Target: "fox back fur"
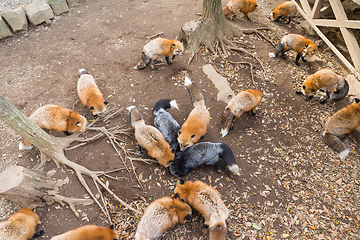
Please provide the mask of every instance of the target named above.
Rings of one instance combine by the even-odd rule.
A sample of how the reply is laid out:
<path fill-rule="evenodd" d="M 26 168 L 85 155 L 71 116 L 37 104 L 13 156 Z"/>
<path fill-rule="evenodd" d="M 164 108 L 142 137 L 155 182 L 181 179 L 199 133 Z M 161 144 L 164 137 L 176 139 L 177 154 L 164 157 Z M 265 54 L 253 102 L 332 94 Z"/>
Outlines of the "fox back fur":
<path fill-rule="evenodd" d="M 289 24 L 291 20 L 292 14 L 293 16 L 296 12 L 297 8 L 295 3 L 291 1 L 287 1 L 279 5 L 274 9 L 273 9 L 271 13 L 271 17 L 274 21 L 278 21 L 287 17 L 288 17 L 288 21 L 287 24 Z"/>
<path fill-rule="evenodd" d="M 209 226 L 209 239 L 214 240 L 222 239 L 226 239 L 227 231 L 225 220 L 229 217 L 229 212 L 227 208 L 221 198 L 218 192 L 212 187 L 200 181 L 196 181 L 194 182 L 188 181 L 185 183 L 182 179 L 179 185 L 176 186 L 175 191 L 175 197 L 178 197 L 191 205 L 191 206 L 202 214 L 205 220 L 204 224 Z"/>
<path fill-rule="evenodd" d="M 35 231 L 36 227 L 39 221 L 39 217 L 32 209 L 28 208 L 22 208 L 15 213 L 6 221 L 0 223 L 0 240 L 27 240 L 33 238 L 39 237 L 46 232 L 42 230 L 36 234 Z"/>
<path fill-rule="evenodd" d="M 130 119 L 131 125 L 135 130 L 135 137 L 140 147 L 145 148 L 150 156 L 154 158 L 163 166 L 167 167 L 170 165 L 170 161 L 174 161 L 174 154 L 171 149 L 169 143 L 165 139 L 161 132 L 156 128 L 150 125 L 146 125 L 140 112 L 135 106 L 131 106 L 127 108 L 130 113 Z"/>
<path fill-rule="evenodd" d="M 329 99 L 328 98 L 335 100 L 339 100 L 345 97 L 349 90 L 349 86 L 347 81 L 342 77 L 338 75 L 330 69 L 322 69 L 311 75 L 307 76 L 302 86 L 302 92 L 310 101 L 318 90 L 324 90 L 326 93 L 326 99 L 320 103 L 323 104 Z"/>
<path fill-rule="evenodd" d="M 298 65 L 300 64 L 298 62 L 301 56 L 302 62 L 306 62 L 305 57 L 309 57 L 310 58 L 314 55 L 316 50 L 317 50 L 317 45 L 316 47 L 315 43 L 301 35 L 295 34 L 288 34 L 283 37 L 275 47 L 273 51 L 269 53 L 269 57 L 274 58 L 281 52 L 282 54 L 282 58 L 285 59 L 285 52 L 292 50 L 296 51 L 298 54 L 297 53 L 295 64 Z"/>
<path fill-rule="evenodd" d="M 229 15 L 229 19 L 232 20 L 233 20 L 233 16 L 239 12 L 241 12 L 243 13 L 245 18 L 249 20 L 248 13 L 253 12 L 257 9 L 258 6 L 256 0 L 230 0 L 227 4 L 223 9 L 223 12 L 225 16 Z"/>
<path fill-rule="evenodd" d="M 222 115 L 221 122 L 221 134 L 224 138 L 228 133 L 228 132 L 232 127 L 235 120 L 240 117 L 243 112 L 253 111 L 260 103 L 262 99 L 262 95 L 261 91 L 253 89 L 248 89 L 250 90 L 245 90 L 240 92 L 235 96 L 233 97 L 225 108 L 225 110 Z"/>
<path fill-rule="evenodd" d="M 96 83 L 94 78 L 84 69 L 80 69 L 79 72 L 79 78 L 77 86 L 77 91 L 79 98 L 84 106 L 87 106 L 94 116 L 97 115 L 102 116 L 106 113 L 107 109 L 106 104 L 107 106 L 108 102 L 104 100 L 103 95 Z"/>
<path fill-rule="evenodd" d="M 360 100 L 356 98 L 355 102 L 343 108 L 338 111 L 327 120 L 325 124 L 325 130 L 322 135 L 325 143 L 338 154 L 341 159 L 345 159 L 349 155 L 350 151 L 349 147 L 343 142 L 340 139 L 355 129 L 360 125 Z"/>
<path fill-rule="evenodd" d="M 112 225 L 109 227 L 105 227 L 93 225 L 86 225 L 69 231 L 60 235 L 52 237 L 51 240 L 93 240 L 97 239 L 106 240 L 116 240 L 118 239 L 118 235 L 114 230 L 114 226 Z"/>
<path fill-rule="evenodd" d="M 166 109 L 178 108 L 177 104 L 175 100 L 167 99 L 162 99 L 158 101 L 157 101 L 153 109 L 154 125 L 163 135 L 165 139 L 170 145 L 171 149 L 173 149 L 175 152 L 179 150 L 179 144 L 177 140 L 178 132 L 181 128 L 179 124 Z"/>
<path fill-rule="evenodd" d="M 54 130 L 58 132 L 64 132 L 68 133 L 83 132 L 85 129 L 87 123 L 85 118 L 79 114 L 69 109 L 56 105 L 45 105 L 45 106 L 38 108 L 35 112 L 30 115 L 29 119 L 38 126 L 43 129 L 50 130 Z M 34 146 L 26 139 L 23 139 L 19 146 L 19 150 L 30 149 Z"/>
<path fill-rule="evenodd" d="M 137 228 L 135 236 L 135 240 L 141 240 L 160 239 L 164 232 L 178 223 L 182 223 L 186 220 L 190 220 L 192 212 L 191 207 L 187 203 L 183 202 L 178 199 L 173 199 L 170 197 L 162 197 L 152 202 L 146 209 Z"/>
<path fill-rule="evenodd" d="M 205 102 L 203 96 L 198 88 L 191 81 L 188 77 L 185 77 L 185 85 L 190 95 L 194 108 L 190 113 L 188 117 L 180 129 L 179 134 L 177 139 L 179 143 L 181 151 L 191 146 L 195 143 L 199 141 L 199 139 L 205 135 L 210 122 L 210 115 L 205 105 Z"/>
<path fill-rule="evenodd" d="M 174 162 L 170 165 L 169 170 L 171 174 L 177 177 L 181 177 L 187 175 L 187 173 L 194 169 L 203 164 L 210 165 L 216 165 L 218 171 L 220 171 L 221 165 L 221 158 L 226 167 L 231 171 L 237 175 L 240 175 L 239 171 L 239 167 L 229 146 L 223 143 L 200 142 L 202 143 L 195 143 L 193 146 L 186 149 L 182 152 L 176 152 Z"/>

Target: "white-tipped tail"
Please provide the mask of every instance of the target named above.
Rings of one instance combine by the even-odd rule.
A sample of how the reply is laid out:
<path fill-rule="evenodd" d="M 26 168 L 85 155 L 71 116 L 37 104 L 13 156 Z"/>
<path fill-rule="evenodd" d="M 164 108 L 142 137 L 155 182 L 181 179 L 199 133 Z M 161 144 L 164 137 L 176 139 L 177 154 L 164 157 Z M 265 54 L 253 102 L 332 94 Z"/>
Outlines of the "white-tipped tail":
<path fill-rule="evenodd" d="M 79 75 L 81 76 L 83 74 L 90 74 L 84 69 L 79 69 Z"/>
<path fill-rule="evenodd" d="M 190 79 L 186 76 L 185 79 L 184 85 L 187 86 L 191 85 L 192 83 Z"/>
<path fill-rule="evenodd" d="M 176 100 L 172 100 L 171 102 L 170 100 L 170 104 L 171 108 L 177 108 L 175 109 L 179 110 L 178 106 L 176 102 Z"/>
<path fill-rule="evenodd" d="M 221 129 L 221 132 L 222 138 L 226 136 L 228 134 L 228 130 L 224 129 Z"/>
<path fill-rule="evenodd" d="M 269 55 L 269 57 L 274 58 L 277 56 L 272 52 L 270 52 Z"/>
<path fill-rule="evenodd" d="M 240 170 L 238 165 L 236 164 L 234 164 L 230 166 L 227 166 L 228 169 L 235 174 L 239 176 L 240 176 Z"/>
<path fill-rule="evenodd" d="M 133 69 L 136 70 L 138 70 L 137 64 Z"/>
<path fill-rule="evenodd" d="M 33 145 L 31 145 L 27 147 L 24 145 L 22 141 L 21 141 L 19 145 L 19 150 L 29 150 L 33 148 Z"/>
<path fill-rule="evenodd" d="M 137 107 L 134 106 L 130 106 L 126 108 L 130 113 L 132 109 Z"/>
<path fill-rule="evenodd" d="M 339 153 L 338 152 L 339 157 L 343 160 L 348 157 L 349 153 L 350 153 L 350 149 L 348 147 L 347 149 Z"/>

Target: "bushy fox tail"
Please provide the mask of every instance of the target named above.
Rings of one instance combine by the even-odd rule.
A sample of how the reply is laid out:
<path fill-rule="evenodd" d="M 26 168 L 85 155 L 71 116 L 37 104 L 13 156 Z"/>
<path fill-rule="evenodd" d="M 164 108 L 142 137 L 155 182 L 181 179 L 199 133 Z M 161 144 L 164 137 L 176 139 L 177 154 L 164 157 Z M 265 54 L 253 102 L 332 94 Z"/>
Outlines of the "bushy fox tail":
<path fill-rule="evenodd" d="M 224 223 L 218 223 L 213 226 L 210 226 L 209 229 L 209 240 L 226 240 L 227 236 L 227 229 Z"/>
<path fill-rule="evenodd" d="M 349 147 L 336 136 L 330 133 L 327 133 L 323 134 L 323 139 L 326 144 L 333 150 L 338 153 L 338 154 L 341 159 L 345 159 L 349 154 L 350 150 Z"/>
<path fill-rule="evenodd" d="M 28 140 L 24 138 L 24 140 L 23 138 L 19 145 L 19 150 L 28 150 L 33 148 L 33 146 Z"/>
<path fill-rule="evenodd" d="M 137 106 L 131 106 L 126 109 L 129 110 L 130 116 L 130 118 L 131 126 L 134 127 L 134 125 L 136 122 L 143 121 L 144 123 L 143 117 L 140 112 L 136 107 Z"/>
<path fill-rule="evenodd" d="M 159 99 L 155 104 L 153 110 L 153 115 L 156 116 L 158 111 L 161 109 L 165 109 L 164 110 L 171 108 L 175 108 L 178 109 L 178 104 L 177 106 L 176 100 L 166 99 Z"/>
<path fill-rule="evenodd" d="M 140 62 L 132 69 L 135 69 L 139 70 L 144 68 L 150 63 L 151 59 L 149 56 L 147 56 L 143 51 L 142 53 L 141 59 Z"/>
<path fill-rule="evenodd" d="M 282 51 L 283 51 L 284 47 L 284 46 L 281 42 L 280 40 L 277 45 L 275 47 L 273 51 L 269 53 L 269 57 L 274 58 Z"/>
<path fill-rule="evenodd" d="M 84 69 L 79 69 L 79 76 L 83 75 L 84 74 L 89 74 L 89 72 Z"/>
<path fill-rule="evenodd" d="M 220 153 L 219 155 L 223 161 L 225 166 L 232 172 L 237 175 L 240 176 L 240 172 L 239 167 L 237 164 L 232 151 L 229 146 L 223 143 L 221 143 L 220 147 L 221 147 L 223 151 L 221 155 Z"/>
<path fill-rule="evenodd" d="M 330 98 L 334 100 L 339 100 L 344 98 L 347 94 L 349 90 L 349 85 L 347 81 L 345 80 L 344 84 L 340 86 L 337 90 L 338 91 L 335 91 L 330 94 Z"/>
<path fill-rule="evenodd" d="M 189 93 L 194 107 L 198 105 L 202 105 L 205 106 L 205 102 L 202 94 L 198 87 L 192 83 L 192 82 L 186 75 L 184 84 L 187 89 Z"/>

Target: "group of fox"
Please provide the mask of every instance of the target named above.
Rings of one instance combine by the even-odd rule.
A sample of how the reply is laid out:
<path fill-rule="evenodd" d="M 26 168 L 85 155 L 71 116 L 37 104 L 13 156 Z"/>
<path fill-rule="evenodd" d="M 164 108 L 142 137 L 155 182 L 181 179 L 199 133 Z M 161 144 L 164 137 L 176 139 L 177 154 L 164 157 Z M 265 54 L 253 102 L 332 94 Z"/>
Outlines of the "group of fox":
<path fill-rule="evenodd" d="M 210 121 L 210 115 L 207 109 L 201 92 L 189 78 L 185 77 L 184 84 L 190 95 L 194 107 L 181 127 L 166 109 L 178 108 L 175 100 L 167 99 L 161 99 L 153 106 L 154 127 L 146 124 L 139 110 L 134 106 L 128 107 L 131 125 L 135 130 L 135 137 L 139 145 L 139 150 L 144 147 L 150 156 L 156 159 L 163 167 L 168 167 L 171 174 L 178 177 L 184 176 L 194 169 L 201 165 L 216 165 L 219 172 L 222 162 L 234 174 L 240 175 L 239 167 L 230 148 L 225 143 L 197 142 L 206 134 Z M 174 198 L 164 197 L 157 199 L 148 206 L 137 228 L 135 239 L 160 239 L 165 231 L 176 224 L 190 219 L 193 207 L 204 216 L 205 224 L 209 226 L 209 239 L 226 239 L 227 230 L 225 221 L 229 214 L 228 210 L 215 189 L 200 181 L 188 182 L 181 180 L 175 189 Z M 341 158 L 345 159 L 350 151 L 348 146 L 339 139 L 360 125 L 360 100 L 356 98 L 355 102 L 335 113 L 325 124 L 325 130 L 322 135 L 325 143 L 338 153 Z M 68 134 L 85 131 L 87 121 L 84 117 L 73 111 L 56 105 L 46 105 L 36 110 L 29 118 L 33 122 L 43 129 L 59 131 Z M 311 75 L 307 76 L 299 93 L 305 95 L 310 101 L 318 90 L 326 92 L 326 99 L 320 103 L 325 104 L 328 99 L 338 100 L 344 98 L 350 89 L 346 80 L 329 69 L 322 69 Z M 40 219 L 32 209 L 22 208 L 6 221 L 0 224 L 0 239 L 8 240 L 13 239 L 23 240 L 37 237 L 42 235 L 45 231 L 35 232 L 35 228 Z M 249 89 L 240 92 L 229 101 L 221 117 L 221 136 L 225 138 L 235 121 L 244 112 L 252 112 L 259 105 L 263 97 L 259 90 Z M 155 64 L 158 56 L 164 56 L 168 65 L 172 64 L 169 60 L 183 53 L 183 45 L 181 41 L 157 38 L 145 45 L 142 52 L 141 60 L 134 69 L 143 69 L 151 62 L 151 69 L 156 70 Z M 80 69 L 77 90 L 80 101 L 95 115 L 103 116 L 107 111 L 107 104 L 93 77 L 85 69 Z M 283 59 L 286 51 L 293 50 L 298 52 L 295 63 L 298 66 L 300 57 L 305 63 L 305 57 L 312 57 L 317 48 L 315 44 L 310 40 L 300 35 L 294 34 L 288 34 L 281 39 L 269 56 L 276 57 L 281 51 Z M 112 227 L 100 227 L 92 225 L 87 225 L 54 237 L 50 240 L 85 240 L 96 239 L 113 240 L 119 237 Z M 257 5 L 255 0 L 231 0 L 223 9 L 225 16 L 230 15 L 231 21 L 236 13 L 240 11 L 249 19 L 247 14 L 255 10 Z M 291 22 L 291 16 L 296 12 L 296 6 L 291 2 L 285 2 L 273 10 L 271 16 L 274 21 L 287 17 Z M 28 149 L 33 146 L 27 139 L 23 139 L 18 149 Z"/>

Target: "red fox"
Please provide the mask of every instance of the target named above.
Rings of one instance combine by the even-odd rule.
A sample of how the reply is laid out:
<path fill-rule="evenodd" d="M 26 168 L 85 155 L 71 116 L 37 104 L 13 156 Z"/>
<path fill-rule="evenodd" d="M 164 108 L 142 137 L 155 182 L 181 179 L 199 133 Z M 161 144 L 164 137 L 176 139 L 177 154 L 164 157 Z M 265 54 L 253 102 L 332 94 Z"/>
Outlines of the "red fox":
<path fill-rule="evenodd" d="M 195 143 L 199 141 L 201 137 L 205 135 L 210 122 L 210 115 L 205 105 L 205 102 L 203 96 L 198 88 L 197 88 L 186 75 L 185 80 L 185 85 L 190 95 L 194 108 L 190 113 L 188 117 L 180 129 L 179 134 L 177 139 L 179 143 L 181 151 L 191 146 Z"/>
<path fill-rule="evenodd" d="M 179 41 L 174 39 L 170 40 L 163 38 L 157 38 L 147 43 L 143 48 L 141 59 L 141 61 L 133 68 L 136 69 L 141 69 L 145 68 L 151 61 L 151 68 L 154 70 L 158 70 L 155 66 L 155 62 L 157 58 L 159 55 L 164 56 L 168 65 L 169 65 L 173 64 L 169 61 L 169 57 L 172 57 L 172 61 L 174 59 L 176 55 L 182 56 L 183 50 L 183 45 L 182 41 Z"/>
<path fill-rule="evenodd" d="M 230 20 L 233 20 L 233 16 L 239 12 L 239 11 L 243 13 L 245 18 L 248 20 L 250 20 L 249 16 L 248 18 L 248 13 L 250 12 L 254 12 L 257 8 L 258 6 L 256 0 L 230 0 L 224 8 L 222 9 L 225 16 L 230 15 Z"/>
<path fill-rule="evenodd" d="M 299 65 L 299 60 L 301 56 L 301 58 L 303 62 L 304 62 L 308 61 L 303 58 L 306 57 L 312 57 L 317 49 L 317 47 L 315 43 L 301 35 L 295 34 L 289 34 L 285 36 L 284 36 L 275 47 L 273 51 L 269 53 L 269 57 L 274 58 L 281 52 L 282 54 L 282 58 L 285 59 L 285 52 L 292 50 L 296 51 L 299 54 L 297 54 L 295 63 L 298 67 Z"/>
<path fill-rule="evenodd" d="M 42 230 L 37 233 L 34 232 L 39 221 L 39 217 L 32 209 L 28 208 L 22 208 L 15 213 L 6 221 L 0 223 L 0 240 L 26 240 L 42 236 L 46 231 Z"/>
<path fill-rule="evenodd" d="M 233 97 L 225 108 L 225 110 L 222 115 L 221 122 L 221 134 L 224 138 L 228 133 L 228 132 L 232 127 L 235 120 L 240 117 L 242 113 L 250 111 L 254 115 L 253 109 L 255 109 L 260 103 L 262 99 L 262 95 L 261 91 L 253 89 L 248 89 L 250 90 L 245 90 L 240 92 L 234 97 Z"/>
<path fill-rule="evenodd" d="M 345 159 L 349 155 L 350 151 L 349 147 L 343 142 L 340 139 L 355 129 L 360 125 L 360 100 L 357 98 L 355 98 L 355 102 L 343 108 L 338 111 L 327 120 L 325 124 L 325 130 L 322 135 L 325 143 L 332 149 L 337 152 L 341 159 Z"/>
<path fill-rule="evenodd" d="M 80 69 L 79 72 L 79 78 L 77 86 L 77 92 L 79 97 L 81 101 L 84 106 L 87 106 L 94 116 L 98 115 L 102 117 L 105 113 L 107 109 L 106 106 L 108 102 L 104 100 L 103 95 L 99 88 L 95 82 L 94 78 L 84 69 Z"/>
<path fill-rule="evenodd" d="M 82 132 L 84 131 L 87 123 L 85 118 L 77 113 L 69 109 L 56 105 L 46 105 L 39 108 L 29 117 L 30 121 L 31 121 L 43 129 L 50 130 L 54 130 L 60 132 L 65 132 L 68 136 L 69 133 Z M 26 139 L 23 139 L 19 146 L 19 150 L 30 149 L 34 146 Z"/>
<path fill-rule="evenodd" d="M 99 239 L 104 240 L 115 240 L 119 239 L 117 234 L 114 230 L 114 226 L 112 225 L 109 227 L 104 227 L 93 225 L 87 225 L 80 227 L 57 236 L 52 237 L 51 240 L 95 240 Z"/>
<path fill-rule="evenodd" d="M 229 146 L 223 143 L 201 142 L 200 143 L 196 143 L 191 147 L 188 148 L 181 152 L 175 152 L 175 158 L 172 164 L 170 165 L 169 170 L 171 174 L 177 177 L 181 177 L 186 175 L 192 170 L 203 164 L 208 165 L 217 165 L 217 171 L 221 172 L 220 171 L 222 160 L 224 164 L 230 171 L 239 176 L 240 174 L 239 166 L 237 164 L 232 151 Z"/>
<path fill-rule="evenodd" d="M 174 154 L 172 150 L 161 133 L 158 129 L 150 125 L 146 125 L 144 120 L 139 110 L 135 106 L 131 106 L 127 108 L 130 113 L 130 117 L 131 125 L 135 130 L 135 137 L 139 145 L 139 149 L 144 148 L 147 150 L 149 155 L 157 160 L 162 166 L 167 167 L 171 164 L 169 163 L 174 160 Z"/>
<path fill-rule="evenodd" d="M 295 3 L 291 1 L 287 1 L 279 5 L 274 9 L 273 9 L 271 13 L 271 17 L 273 20 L 278 22 L 281 19 L 288 17 L 288 21 L 287 24 L 289 24 L 291 20 L 291 16 L 294 15 L 297 9 Z"/>
<path fill-rule="evenodd" d="M 349 86 L 347 81 L 342 77 L 338 75 L 330 69 L 322 69 L 311 75 L 307 76 L 302 86 L 302 92 L 296 92 L 298 93 L 302 93 L 310 100 L 312 99 L 317 90 L 321 90 L 326 92 L 326 99 L 320 103 L 324 105 L 329 98 L 335 100 L 339 100 L 345 97 L 349 90 Z"/>
<path fill-rule="evenodd" d="M 227 229 L 225 221 L 229 217 L 229 212 L 227 208 L 221 198 L 218 192 L 212 187 L 200 181 L 194 181 L 196 182 L 187 181 L 185 184 L 182 179 L 175 189 L 175 198 L 179 197 L 182 201 L 183 200 L 191 205 L 191 206 L 202 214 L 205 220 L 204 224 L 209 226 L 209 240 L 219 240 L 226 239 Z"/>
<path fill-rule="evenodd" d="M 192 212 L 191 207 L 187 203 L 183 202 L 178 199 L 173 199 L 170 197 L 163 197 L 152 202 L 146 209 L 144 214 L 141 219 L 140 223 L 138 225 L 137 230 L 135 236 L 135 240 L 161 239 L 162 236 L 166 230 L 172 227 L 178 223 L 182 223 L 186 220 L 190 220 Z"/>

